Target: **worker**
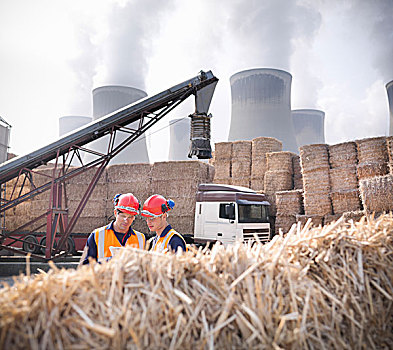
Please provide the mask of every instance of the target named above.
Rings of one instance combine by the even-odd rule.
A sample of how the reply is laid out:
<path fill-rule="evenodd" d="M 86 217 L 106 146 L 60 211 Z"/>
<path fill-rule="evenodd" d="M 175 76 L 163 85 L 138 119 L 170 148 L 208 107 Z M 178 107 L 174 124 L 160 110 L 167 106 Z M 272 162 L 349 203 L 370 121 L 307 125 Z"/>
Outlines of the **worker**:
<path fill-rule="evenodd" d="M 168 224 L 167 220 L 169 211 L 173 209 L 175 204 L 173 200 L 166 200 L 162 195 L 154 194 L 145 201 L 142 209 L 141 214 L 145 218 L 150 231 L 157 233 L 153 240 L 151 248 L 152 251 L 165 252 L 170 251 L 174 252 L 183 251 L 187 251 L 186 243 L 183 237 Z"/>
<path fill-rule="evenodd" d="M 115 247 L 130 246 L 135 248 L 144 249 L 145 245 L 145 235 L 132 229 L 131 226 L 139 212 L 140 208 L 140 204 L 137 198 L 131 193 L 124 194 L 118 194 L 113 198 L 115 220 L 109 224 L 100 228 L 95 229 L 88 238 L 84 251 L 80 260 L 80 264 L 88 264 L 91 258 L 99 262 L 109 260 L 112 256 L 111 247 Z"/>

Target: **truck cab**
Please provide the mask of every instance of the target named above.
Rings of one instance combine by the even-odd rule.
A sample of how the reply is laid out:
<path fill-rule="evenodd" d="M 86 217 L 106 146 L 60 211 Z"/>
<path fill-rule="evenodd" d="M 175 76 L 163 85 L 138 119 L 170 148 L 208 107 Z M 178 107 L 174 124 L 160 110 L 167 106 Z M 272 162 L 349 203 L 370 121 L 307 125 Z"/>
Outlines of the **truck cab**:
<path fill-rule="evenodd" d="M 211 242 L 221 242 L 225 245 L 231 244 L 237 241 L 245 242 L 251 240 L 258 240 L 263 243 L 270 241 L 270 225 L 268 213 L 269 203 L 264 194 L 257 193 L 249 188 L 244 187 L 220 184 L 199 184 L 196 196 L 195 220 L 194 231 L 194 242 L 197 244 L 205 244 Z"/>

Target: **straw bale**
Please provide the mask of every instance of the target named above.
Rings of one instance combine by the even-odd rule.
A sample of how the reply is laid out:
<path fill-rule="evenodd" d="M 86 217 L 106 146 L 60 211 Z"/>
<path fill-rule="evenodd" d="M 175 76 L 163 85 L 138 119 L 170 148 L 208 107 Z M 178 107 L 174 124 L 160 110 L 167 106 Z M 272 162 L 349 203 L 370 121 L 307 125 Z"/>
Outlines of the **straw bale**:
<path fill-rule="evenodd" d="M 293 177 L 293 187 L 294 189 L 298 189 L 302 190 L 303 188 L 303 177 Z"/>
<path fill-rule="evenodd" d="M 310 145 L 305 145 L 300 147 L 300 162 L 303 175 L 305 172 L 312 171 L 318 169 L 324 169 L 329 168 L 328 145 L 324 144 L 314 144 Z"/>
<path fill-rule="evenodd" d="M 357 164 L 357 149 L 356 142 L 350 141 L 352 142 L 346 142 L 328 146 L 329 161 L 331 168 L 346 167 L 355 167 Z"/>
<path fill-rule="evenodd" d="M 329 168 L 320 168 L 312 171 L 305 172 L 303 175 L 303 183 L 305 193 L 312 192 L 322 192 L 326 193 L 330 192 Z"/>
<path fill-rule="evenodd" d="M 376 137 L 374 138 L 368 138 L 354 141 L 357 143 L 358 159 L 359 163 L 365 163 L 372 162 L 383 163 L 388 161 L 388 152 L 386 140 L 386 137 Z"/>
<path fill-rule="evenodd" d="M 276 216 L 275 225 L 275 233 L 279 235 L 280 231 L 284 234 L 286 234 L 291 228 L 293 224 L 296 224 L 296 216 L 294 215 L 278 215 Z"/>
<path fill-rule="evenodd" d="M 341 167 L 333 168 L 329 170 L 330 180 L 331 192 L 335 192 L 343 190 L 352 190 L 357 188 L 358 186 L 357 174 L 357 170 L 356 166 L 343 166 Z"/>
<path fill-rule="evenodd" d="M 327 215 L 332 214 L 331 200 L 328 193 L 318 193 L 304 192 L 304 210 L 306 215 L 312 215 L 323 216 Z"/>
<path fill-rule="evenodd" d="M 232 185 L 245 187 L 250 188 L 250 181 L 251 181 L 250 177 L 244 177 L 234 178 L 232 177 L 231 181 Z"/>
<path fill-rule="evenodd" d="M 252 148 L 252 141 L 247 141 L 243 140 L 241 141 L 236 141 L 232 143 L 232 162 L 236 159 L 242 158 L 247 159 L 251 162 Z"/>
<path fill-rule="evenodd" d="M 168 180 L 152 180 L 151 194 L 155 193 L 163 195 L 165 197 L 177 197 L 190 198 L 194 199 L 199 185 L 200 183 L 207 182 L 203 179 L 197 181 L 196 179 L 182 180 L 179 179 L 178 181 Z"/>
<path fill-rule="evenodd" d="M 195 180 L 203 179 L 203 181 L 212 181 L 214 177 L 214 167 L 206 163 L 199 161 L 193 161 L 180 161 L 158 162 L 154 163 L 152 167 L 152 172 L 151 172 L 153 181 L 162 179 L 173 180 L 177 181 L 182 179 Z"/>
<path fill-rule="evenodd" d="M 215 176 L 214 181 L 214 183 L 219 184 L 224 184 L 231 185 L 232 183 L 232 178 L 226 177 L 228 178 L 216 178 Z"/>
<path fill-rule="evenodd" d="M 263 178 L 267 170 L 267 166 L 266 159 L 264 156 L 263 158 L 257 159 L 253 158 L 251 164 L 251 175 L 254 177 L 259 177 Z"/>
<path fill-rule="evenodd" d="M 81 174 L 74 177 L 68 180 L 67 179 L 67 183 L 72 184 L 90 184 L 97 171 L 97 168 L 92 168 L 86 171 L 85 171 Z M 97 183 L 98 184 L 105 184 L 107 181 L 107 169 L 105 169 L 101 175 Z"/>
<path fill-rule="evenodd" d="M 387 163 L 375 162 L 370 162 L 366 163 L 359 163 L 357 167 L 357 176 L 359 180 L 370 178 L 377 176 L 382 176 L 388 174 L 388 165 Z"/>
<path fill-rule="evenodd" d="M 151 180 L 143 181 L 142 178 L 140 182 L 127 183 L 108 183 L 107 201 L 112 204 L 113 197 L 117 194 L 132 193 L 141 201 L 149 196 L 153 192 Z"/>
<path fill-rule="evenodd" d="M 214 151 L 215 157 L 215 161 L 230 161 L 232 158 L 232 142 L 221 142 L 219 143 L 215 143 L 215 153 Z"/>
<path fill-rule="evenodd" d="M 364 179 L 359 182 L 360 188 L 360 192 L 363 206 L 367 213 L 378 212 L 393 211 L 393 175 L 389 175 L 374 177 L 375 178 Z"/>
<path fill-rule="evenodd" d="M 277 213 L 276 198 L 276 194 L 274 193 L 266 193 L 266 198 L 267 200 L 270 204 L 269 209 L 269 216 L 271 217 L 275 217 Z"/>
<path fill-rule="evenodd" d="M 360 200 L 358 188 L 353 190 L 345 190 L 333 192 L 330 195 L 332 201 L 333 211 L 335 214 L 339 214 L 350 211 L 357 211 L 361 209 L 360 204 Z"/>
<path fill-rule="evenodd" d="M 311 220 L 312 226 L 315 227 L 323 226 L 324 222 L 324 216 L 318 215 L 296 215 L 296 222 L 300 222 L 302 228 L 306 224 L 308 220 Z"/>
<path fill-rule="evenodd" d="M 293 185 L 292 184 L 292 176 L 290 172 L 283 170 L 279 171 L 267 171 L 264 178 L 264 189 L 266 193 L 273 193 L 278 191 L 282 191 L 291 190 Z"/>
<path fill-rule="evenodd" d="M 365 212 L 362 210 L 357 210 L 359 211 L 354 211 L 344 212 L 342 215 L 344 219 L 344 220 L 348 221 L 350 220 L 354 221 L 358 221 L 364 217 L 365 216 Z"/>
<path fill-rule="evenodd" d="M 273 152 L 282 151 L 282 142 L 274 138 L 268 137 L 257 137 L 252 140 L 252 155 L 253 161 L 257 158 L 264 158 L 265 154 L 269 152 Z"/>
<path fill-rule="evenodd" d="M 267 168 L 269 171 L 280 170 L 284 170 L 289 171 L 292 175 L 293 171 L 293 163 L 292 159 L 295 154 L 291 152 L 283 151 L 279 152 L 270 152 L 266 154 L 267 162 Z"/>
<path fill-rule="evenodd" d="M 139 163 L 135 164 L 117 164 L 111 165 L 107 167 L 107 182 L 112 183 L 120 182 L 120 183 L 140 181 L 142 179 L 147 179 L 151 177 L 152 165 L 145 163 Z"/>
<path fill-rule="evenodd" d="M 82 217 L 104 217 L 106 213 L 106 199 L 90 199 L 86 202 L 85 206 L 80 215 Z M 74 200 L 70 200 L 69 199 L 68 204 L 69 215 L 73 215 L 76 209 L 80 204 L 80 201 Z"/>
<path fill-rule="evenodd" d="M 253 190 L 258 191 L 264 191 L 264 179 L 262 178 L 256 177 L 252 177 L 251 180 L 250 186 Z"/>
<path fill-rule="evenodd" d="M 237 244 L 226 247 L 217 244 L 212 249 L 198 250 L 191 248 L 185 255 L 161 254 L 128 248 L 123 250 L 107 263 L 84 266 L 76 270 L 59 270 L 53 263 L 51 271 L 15 278 L 13 286 L 5 285 L 0 291 L 0 349 L 94 349 L 249 349 L 266 348 L 289 349 L 391 349 L 393 343 L 392 292 L 393 268 L 393 216 L 384 215 L 377 219 L 368 218 L 356 223 L 342 221 L 323 228 L 298 227 L 283 237 L 278 236 L 269 244 Z"/>
<path fill-rule="evenodd" d="M 68 184 L 70 185 L 66 185 L 66 192 L 67 198 L 74 200 L 80 200 L 85 194 L 88 188 L 88 184 Z M 99 183 L 97 184 L 96 184 L 90 196 L 90 199 L 106 199 L 108 194 L 108 183 L 103 184 Z"/>
<path fill-rule="evenodd" d="M 323 221 L 324 225 L 327 225 L 332 223 L 335 222 L 341 218 L 343 214 L 329 214 L 324 216 Z"/>
<path fill-rule="evenodd" d="M 89 234 L 95 229 L 103 226 L 108 224 L 108 222 L 105 216 L 101 216 L 99 217 L 79 217 L 72 231 L 72 233 L 84 233 Z"/>
<path fill-rule="evenodd" d="M 251 160 L 249 159 L 241 158 L 239 159 L 237 158 L 232 160 L 231 173 L 233 178 L 237 178 L 250 177 L 251 175 Z"/>
<path fill-rule="evenodd" d="M 216 178 L 220 178 L 231 177 L 231 164 L 230 160 L 225 161 L 217 160 L 214 165 L 215 173 L 214 177 Z"/>
<path fill-rule="evenodd" d="M 194 215 L 170 215 L 168 218 L 168 223 L 171 225 L 173 229 L 181 234 L 193 234 L 194 232 Z"/>
<path fill-rule="evenodd" d="M 303 204 L 303 190 L 292 190 L 290 191 L 282 191 L 276 192 L 276 199 L 277 215 L 285 215 L 283 216 L 289 215 L 291 216 L 304 213 Z"/>

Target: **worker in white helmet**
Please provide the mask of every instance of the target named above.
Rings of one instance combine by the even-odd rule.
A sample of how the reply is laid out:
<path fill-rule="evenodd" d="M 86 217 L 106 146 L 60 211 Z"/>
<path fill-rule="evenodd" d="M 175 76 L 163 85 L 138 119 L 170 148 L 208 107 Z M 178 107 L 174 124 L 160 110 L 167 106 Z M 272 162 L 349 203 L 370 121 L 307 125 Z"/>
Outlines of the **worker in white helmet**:
<path fill-rule="evenodd" d="M 168 224 L 167 220 L 169 211 L 172 210 L 175 204 L 172 200 L 168 200 L 160 195 L 156 194 L 149 197 L 145 202 L 142 209 L 141 214 L 145 218 L 150 231 L 157 233 L 153 240 L 151 250 L 162 252 L 171 251 L 176 252 L 180 250 L 187 251 L 186 243 L 183 237 Z"/>
<path fill-rule="evenodd" d="M 131 226 L 139 212 L 140 204 L 137 198 L 131 193 L 124 194 L 119 194 L 114 197 L 114 210 L 115 220 L 103 227 L 95 229 L 88 238 L 84 252 L 80 261 L 80 264 L 88 264 L 90 259 L 93 259 L 100 262 L 102 261 L 109 260 L 112 256 L 113 247 L 131 246 L 135 248 L 144 249 L 146 240 L 144 234 L 132 229 Z"/>

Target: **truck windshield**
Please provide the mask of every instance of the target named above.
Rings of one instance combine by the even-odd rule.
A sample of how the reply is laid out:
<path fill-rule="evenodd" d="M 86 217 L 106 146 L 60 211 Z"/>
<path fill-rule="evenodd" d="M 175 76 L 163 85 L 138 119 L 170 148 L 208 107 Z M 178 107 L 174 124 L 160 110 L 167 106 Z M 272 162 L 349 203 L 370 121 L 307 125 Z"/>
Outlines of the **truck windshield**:
<path fill-rule="evenodd" d="M 238 204 L 239 219 L 239 223 L 264 223 L 269 222 L 268 217 L 268 208 L 266 205 L 252 204 L 248 205 L 244 204 Z"/>

